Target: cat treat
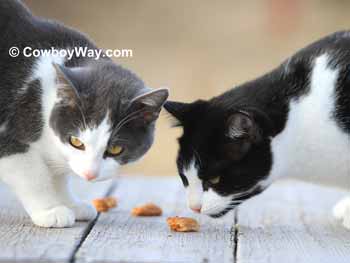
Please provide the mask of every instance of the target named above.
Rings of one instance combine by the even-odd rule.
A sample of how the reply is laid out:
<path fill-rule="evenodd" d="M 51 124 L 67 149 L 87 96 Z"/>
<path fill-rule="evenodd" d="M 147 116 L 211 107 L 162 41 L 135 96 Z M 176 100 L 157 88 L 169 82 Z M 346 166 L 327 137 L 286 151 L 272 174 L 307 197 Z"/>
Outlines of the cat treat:
<path fill-rule="evenodd" d="M 98 212 L 107 212 L 108 210 L 117 206 L 117 202 L 116 198 L 112 197 L 104 197 L 106 198 L 102 198 L 94 199 L 92 202 L 94 206 Z"/>
<path fill-rule="evenodd" d="M 162 214 L 162 209 L 156 205 L 152 203 L 147 203 L 147 204 L 137 207 L 133 208 L 131 212 L 132 215 L 135 216 L 161 216 Z"/>
<path fill-rule="evenodd" d="M 177 232 L 198 232 L 200 227 L 198 223 L 195 219 L 186 217 L 181 217 L 175 216 L 177 217 L 171 217 L 167 218 L 167 223 L 170 229 L 171 230 Z"/>
<path fill-rule="evenodd" d="M 104 200 L 107 205 L 109 209 L 113 208 L 117 206 L 117 199 L 113 197 L 105 197 Z"/>
<path fill-rule="evenodd" d="M 98 212 L 107 212 L 109 208 L 108 207 L 108 206 L 104 200 L 103 198 L 98 198 L 100 199 L 94 199 L 92 202 L 94 206 Z"/>

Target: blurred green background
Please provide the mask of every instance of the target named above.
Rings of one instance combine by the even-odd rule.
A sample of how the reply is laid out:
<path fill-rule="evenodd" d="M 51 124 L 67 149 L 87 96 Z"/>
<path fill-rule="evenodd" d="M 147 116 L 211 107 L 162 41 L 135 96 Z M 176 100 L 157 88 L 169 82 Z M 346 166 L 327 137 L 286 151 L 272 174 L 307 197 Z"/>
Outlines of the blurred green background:
<path fill-rule="evenodd" d="M 89 35 L 99 47 L 107 49 L 133 49 L 133 58 L 114 59 L 115 61 L 133 70 L 151 87 L 157 88 L 163 86 L 169 87 L 171 91 L 170 98 L 174 100 L 191 101 L 200 98 L 209 98 L 241 83 L 254 78 L 270 70 L 303 46 L 323 36 L 338 30 L 348 29 L 350 24 L 350 1 L 342 0 L 327 1 L 323 0 L 252 0 L 248 1 L 240 0 L 215 1 L 199 0 L 181 0 L 177 1 L 163 0 L 103 0 L 99 1 L 85 0 L 24 0 L 36 15 L 58 20 Z M 170 119 L 163 113 L 158 123 L 155 144 L 148 154 L 139 162 L 123 169 L 125 173 L 151 175 L 176 175 L 175 161 L 177 148 L 176 138 L 181 134 L 181 129 L 170 129 Z"/>

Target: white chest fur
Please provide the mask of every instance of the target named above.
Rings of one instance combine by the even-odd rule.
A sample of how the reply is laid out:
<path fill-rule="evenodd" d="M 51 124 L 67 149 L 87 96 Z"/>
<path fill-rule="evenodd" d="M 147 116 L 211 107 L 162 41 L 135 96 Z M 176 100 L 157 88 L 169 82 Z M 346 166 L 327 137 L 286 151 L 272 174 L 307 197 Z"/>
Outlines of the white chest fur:
<path fill-rule="evenodd" d="M 328 55 L 322 55 L 316 59 L 314 65 L 310 78 L 310 90 L 308 94 L 290 102 L 290 109 L 286 126 L 282 133 L 275 137 L 272 142 L 273 166 L 269 178 L 274 179 L 282 177 L 292 177 L 320 184 L 343 187 L 349 189 L 350 185 L 350 135 L 342 131 L 337 125 L 332 116 L 335 108 L 335 88 L 338 75 L 338 71 L 330 68 L 327 65 Z"/>

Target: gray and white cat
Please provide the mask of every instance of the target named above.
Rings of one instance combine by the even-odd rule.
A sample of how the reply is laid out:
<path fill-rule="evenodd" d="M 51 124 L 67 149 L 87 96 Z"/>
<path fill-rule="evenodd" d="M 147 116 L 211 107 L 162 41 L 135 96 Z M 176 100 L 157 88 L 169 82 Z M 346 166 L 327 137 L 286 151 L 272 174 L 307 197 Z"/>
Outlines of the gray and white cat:
<path fill-rule="evenodd" d="M 152 145 L 155 122 L 164 103 L 169 95 L 166 89 L 151 90 L 134 74 L 106 58 L 95 59 L 74 56 L 71 60 L 55 55 L 25 58 L 22 54 L 16 57 L 9 56 L 9 48 L 15 46 L 22 50 L 27 46 L 36 49 L 49 50 L 53 47 L 59 50 L 67 50 L 77 46 L 81 46 L 97 50 L 94 44 L 84 35 L 58 23 L 33 16 L 20 1 L 2 0 L 0 4 L 0 27 L 2 34 L 0 41 L 0 179 L 12 188 L 35 224 L 44 227 L 65 227 L 72 226 L 76 220 L 91 220 L 97 215 L 95 209 L 87 204 L 75 201 L 67 187 L 67 175 L 75 174 L 90 181 L 95 181 L 113 177 L 121 165 L 135 161 L 142 157 Z"/>
<path fill-rule="evenodd" d="M 350 32 L 346 31 L 332 34 L 306 47 L 298 52 L 272 71 L 254 80 L 239 86 L 207 101 L 199 100 L 192 103 L 168 102 L 164 106 L 178 121 L 183 130 L 183 134 L 179 140 L 180 148 L 177 161 L 179 173 L 187 190 L 189 206 L 195 211 L 214 217 L 221 216 L 246 200 L 260 193 L 278 179 L 292 177 L 316 183 L 350 190 Z M 344 226 L 350 229 L 350 197 L 340 201 L 334 208 L 334 215 L 341 220 Z"/>

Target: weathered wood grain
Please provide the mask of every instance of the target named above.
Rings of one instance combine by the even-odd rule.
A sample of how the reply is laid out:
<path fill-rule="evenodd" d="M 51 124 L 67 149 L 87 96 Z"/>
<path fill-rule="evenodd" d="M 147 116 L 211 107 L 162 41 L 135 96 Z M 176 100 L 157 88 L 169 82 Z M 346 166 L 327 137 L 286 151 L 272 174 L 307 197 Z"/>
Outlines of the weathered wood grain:
<path fill-rule="evenodd" d="M 21 205 L 10 191 L 2 184 L 0 187 L 0 262 L 69 262 L 76 247 L 80 242 L 85 231 L 89 227 L 89 222 L 77 222 L 74 227 L 62 229 L 47 229 L 34 226 Z M 111 186 L 111 182 L 91 184 L 86 183 L 81 180 L 73 180 L 72 184 L 75 193 L 81 198 L 89 202 L 93 198 L 103 196 Z"/>
<path fill-rule="evenodd" d="M 237 262 L 246 263 L 257 263 L 261 262 L 268 263 L 293 263 L 297 262 L 320 263 L 350 262 L 350 231 L 343 228 L 340 223 L 333 218 L 331 212 L 332 207 L 345 193 L 333 189 L 329 189 L 294 181 L 287 181 L 273 186 L 260 196 L 253 199 L 240 207 L 238 211 L 238 235 Z"/>
<path fill-rule="evenodd" d="M 63 229 L 46 229 L 33 226 L 21 206 L 7 189 L 1 186 L 0 191 L 0 262 L 68 262 L 87 230 L 90 231 L 74 258 L 76 262 L 234 262 L 234 221 L 232 213 L 223 219 L 216 220 L 197 216 L 187 210 L 183 188 L 178 178 L 138 177 L 140 178 L 123 178 L 113 193 L 119 200 L 119 207 L 101 215 L 93 226 L 86 223 L 78 223 L 73 228 Z M 288 181 L 273 186 L 265 193 L 241 206 L 238 211 L 238 242 L 236 262 L 250 263 L 299 262 L 321 263 L 336 262 L 350 262 L 350 232 L 342 227 L 331 215 L 331 209 L 335 202 L 347 193 L 298 182 Z M 182 215 L 197 218 L 202 227 L 200 233 L 174 233 L 169 231 L 165 221 L 167 216 Z M 130 210 L 135 206 L 150 201 L 159 204 L 163 209 L 164 213 L 163 217 L 143 218 L 130 217 Z M 73 184 L 81 198 L 88 200 L 104 195 L 111 185 L 107 182 L 101 185 L 85 184 L 81 182 Z"/>
<path fill-rule="evenodd" d="M 119 199 L 119 206 L 113 211 L 102 214 L 79 250 L 76 257 L 77 262 L 198 262 L 233 262 L 233 250 L 234 242 L 231 228 L 233 224 L 233 214 L 228 215 L 225 219 L 215 220 L 205 217 L 198 217 L 186 209 L 184 191 L 179 178 L 170 178 L 142 177 L 121 180 L 114 194 Z M 170 231 L 166 223 L 166 217 L 175 215 L 185 215 L 197 218 L 201 225 L 201 230 L 197 233 L 175 233 Z M 164 213 L 162 217 L 144 218 L 130 216 L 130 211 L 133 207 L 149 201 L 153 202 L 161 206 Z"/>

